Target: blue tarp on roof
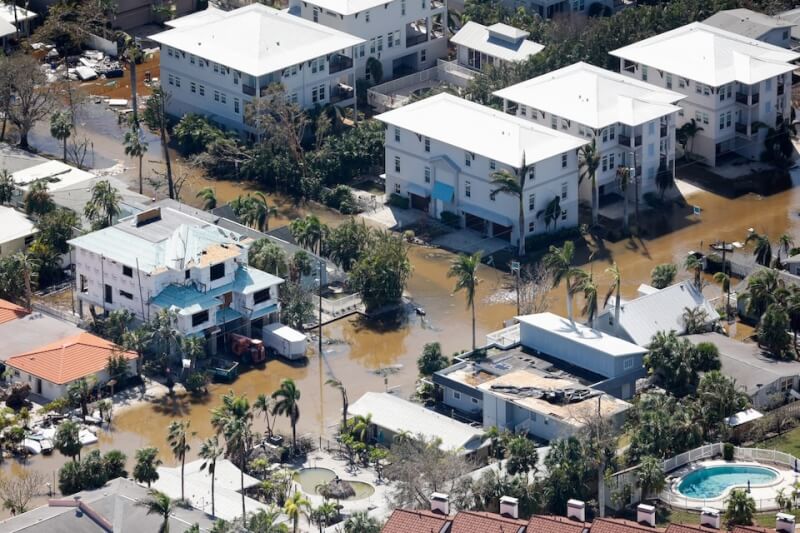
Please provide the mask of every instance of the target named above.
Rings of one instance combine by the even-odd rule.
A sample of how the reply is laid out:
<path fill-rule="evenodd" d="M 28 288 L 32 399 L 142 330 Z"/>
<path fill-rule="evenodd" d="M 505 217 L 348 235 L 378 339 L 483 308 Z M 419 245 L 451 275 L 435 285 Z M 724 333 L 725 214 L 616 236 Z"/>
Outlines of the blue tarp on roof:
<path fill-rule="evenodd" d="M 188 313 L 194 313 L 214 307 L 221 304 L 220 300 L 211 295 L 199 292 L 194 286 L 184 286 L 172 284 L 163 289 L 157 296 L 152 299 L 151 303 L 163 309 L 168 309 L 176 306 L 181 312 Z"/>
<path fill-rule="evenodd" d="M 451 186 L 441 182 L 436 181 L 434 187 L 432 197 L 437 200 L 440 200 L 446 203 L 452 203 L 454 198 L 454 188 Z"/>

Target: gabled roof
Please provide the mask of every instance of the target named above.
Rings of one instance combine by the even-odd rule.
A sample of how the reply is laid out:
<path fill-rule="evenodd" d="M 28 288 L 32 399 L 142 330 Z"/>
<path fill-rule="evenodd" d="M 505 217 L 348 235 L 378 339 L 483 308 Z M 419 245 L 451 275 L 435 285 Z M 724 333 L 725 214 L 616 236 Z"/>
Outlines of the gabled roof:
<path fill-rule="evenodd" d="M 752 39 L 702 23 L 695 22 L 632 44 L 610 52 L 612 55 L 715 87 L 734 82 L 753 84 L 792 71 L 795 67 L 788 63 L 799 58 L 800 54 L 776 46 Z M 650 76 L 657 76 L 659 72 L 652 72 Z"/>
<path fill-rule="evenodd" d="M 137 359 L 137 354 L 131 351 L 125 351 L 111 342 L 86 332 L 48 344 L 29 352 L 11 357 L 6 360 L 6 365 L 28 373 L 49 382 L 57 384 L 66 384 L 81 378 L 87 377 L 105 369 L 109 358 L 113 354 L 118 354 L 128 360 Z"/>
<path fill-rule="evenodd" d="M 8 301 L 0 299 L 0 325 L 25 316 L 30 312 L 25 308 Z"/>
<path fill-rule="evenodd" d="M 451 518 L 430 511 L 420 510 L 395 509 L 385 524 L 382 529 L 382 533 L 443 533 L 451 523 Z"/>
<path fill-rule="evenodd" d="M 26 237 L 30 236 L 38 232 L 35 223 L 23 213 L 7 206 L 0 206 L 0 245 Z"/>
<path fill-rule="evenodd" d="M 340 51 L 365 42 L 365 40 L 351 35 L 260 4 L 255 3 L 232 11 L 212 14 L 204 18 L 194 15 L 189 24 L 181 24 L 180 19 L 173 23 L 174 28 L 151 36 L 153 41 L 254 76 L 258 76 L 281 71 L 287 67 Z"/>
<path fill-rule="evenodd" d="M 540 52 L 545 46 L 526 39 L 529 33 L 504 24 L 498 23 L 488 27 L 469 20 L 451 39 L 452 43 L 479 51 L 502 60 L 515 62 L 524 60 Z"/>
<path fill-rule="evenodd" d="M 524 155 L 527 164 L 534 163 L 583 146 L 587 141 L 502 112 L 446 93 L 441 93 L 387 112 L 377 116 L 378 120 L 451 145 L 469 152 L 476 153 L 518 169 Z"/>
<path fill-rule="evenodd" d="M 455 515 L 452 521 L 451 533 L 515 533 L 524 531 L 528 521 L 506 517 L 498 514 L 492 513 L 469 511 L 461 511 Z"/>
<path fill-rule="evenodd" d="M 588 528 L 589 524 L 564 517 L 556 516 L 543 516 L 535 515 L 529 520 L 527 528 L 527 533 L 583 533 Z"/>
<path fill-rule="evenodd" d="M 800 8 L 795 8 L 780 13 L 775 17 L 792 25 L 791 30 L 791 37 L 795 40 L 800 39 L 800 26 L 797 25 L 800 24 Z"/>
<path fill-rule="evenodd" d="M 357 13 L 386 4 L 391 3 L 391 0 L 309 0 L 308 3 L 341 15 L 349 15 Z"/>
<path fill-rule="evenodd" d="M 777 29 L 788 29 L 795 24 L 788 21 L 744 8 L 733 9 L 720 11 L 703 21 L 703 23 L 753 39 L 759 39 L 763 37 L 771 31 Z"/>
<path fill-rule="evenodd" d="M 680 111 L 679 107 L 673 104 L 686 96 L 585 63 L 580 62 L 569 66 L 494 92 L 495 96 L 581 123 L 595 129 L 603 128 L 617 122 L 634 126 Z"/>
<path fill-rule="evenodd" d="M 646 526 L 628 520 L 604 518 L 595 518 L 591 525 L 591 533 L 663 533 L 665 529 Z"/>

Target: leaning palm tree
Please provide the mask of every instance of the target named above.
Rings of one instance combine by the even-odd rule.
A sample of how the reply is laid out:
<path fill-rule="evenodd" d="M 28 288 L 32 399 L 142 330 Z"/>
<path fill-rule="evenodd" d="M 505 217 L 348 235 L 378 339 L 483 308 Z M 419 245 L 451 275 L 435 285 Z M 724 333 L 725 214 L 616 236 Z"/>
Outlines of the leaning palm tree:
<path fill-rule="evenodd" d="M 108 180 L 102 180 L 97 182 L 92 186 L 90 199 L 86 204 L 84 208 L 84 214 L 91 223 L 94 229 L 102 229 L 111 226 L 116 218 L 120 213 L 120 205 L 122 198 L 120 194 L 115 187 L 114 188 Z"/>
<path fill-rule="evenodd" d="M 252 413 L 249 402 L 245 396 L 237 396 L 231 391 L 222 397 L 222 405 L 212 410 L 211 415 L 211 423 L 217 434 L 224 438 L 226 445 L 226 454 L 240 470 L 240 488 L 242 511 L 242 521 L 246 519 L 244 480 L 244 471 L 252 446 L 253 437 L 252 426 Z"/>
<path fill-rule="evenodd" d="M 296 431 L 296 425 L 300 416 L 299 401 L 301 394 L 293 379 L 284 379 L 278 389 L 272 393 L 272 397 L 275 402 L 272 408 L 272 413 L 289 417 L 292 430 L 292 436 L 293 452 L 297 452 Z"/>
<path fill-rule="evenodd" d="M 72 134 L 74 126 L 71 113 L 68 111 L 57 111 L 50 117 L 50 133 L 52 137 L 62 143 L 63 153 L 63 161 L 67 162 L 67 140 Z"/>
<path fill-rule="evenodd" d="M 606 272 L 612 276 L 612 283 L 610 286 L 605 298 L 604 305 L 608 305 L 607 304 L 613 294 L 615 297 L 614 324 L 614 328 L 617 333 L 619 331 L 619 327 L 621 304 L 621 272 L 616 262 L 614 262 L 611 267 L 607 268 Z"/>
<path fill-rule="evenodd" d="M 585 315 L 587 319 L 587 323 L 593 328 L 595 327 L 595 322 L 598 312 L 598 286 L 593 280 L 591 276 L 589 276 L 581 283 L 581 291 L 584 297 L 584 306 L 581 311 L 581 314 Z"/>
<path fill-rule="evenodd" d="M 477 276 L 478 269 L 481 263 L 482 251 L 478 251 L 471 255 L 460 254 L 453 261 L 447 275 L 450 278 L 456 278 L 456 282 L 454 292 L 465 291 L 467 306 L 471 309 L 472 319 L 472 350 L 476 350 L 476 337 L 475 296 L 477 287 L 481 280 Z"/>
<path fill-rule="evenodd" d="M 271 410 L 273 405 L 273 402 L 271 397 L 265 394 L 259 394 L 254 402 L 253 407 L 255 413 L 260 413 L 264 415 L 267 428 L 267 436 L 268 438 L 273 436 L 273 430 L 272 425 L 274 424 L 275 418 L 270 419 Z"/>
<path fill-rule="evenodd" d="M 515 197 L 518 202 L 518 231 L 519 235 L 518 248 L 518 255 L 522 257 L 525 253 L 525 227 L 524 194 L 526 181 L 531 171 L 532 166 L 526 164 L 525 152 L 523 150 L 520 166 L 513 169 L 513 173 L 506 170 L 500 170 L 491 174 L 491 181 L 490 186 L 494 188 L 489 195 L 493 200 L 498 193 L 504 193 Z"/>
<path fill-rule="evenodd" d="M 209 187 L 206 187 L 197 192 L 196 198 L 201 198 L 203 201 L 203 210 L 209 211 L 216 208 L 217 204 L 217 200 L 215 192 L 213 188 Z"/>
<path fill-rule="evenodd" d="M 211 477 L 211 515 L 215 518 L 215 479 L 216 465 L 218 458 L 222 455 L 224 451 L 219 442 L 218 436 L 214 435 L 203 442 L 200 447 L 199 452 L 199 456 L 203 461 L 200 468 L 202 471 L 206 469 Z"/>
<path fill-rule="evenodd" d="M 721 271 L 714 274 L 714 280 L 721 285 L 721 289 L 723 294 L 726 298 L 726 316 L 730 317 L 730 301 L 731 281 L 730 276 L 726 273 Z"/>
<path fill-rule="evenodd" d="M 133 122 L 129 130 L 125 134 L 123 142 L 124 152 L 126 156 L 138 159 L 138 172 L 139 194 L 143 194 L 143 158 L 147 151 L 149 146 L 143 137 L 141 129 L 137 122 Z"/>
<path fill-rule="evenodd" d="M 586 272 L 571 265 L 575 249 L 573 241 L 566 241 L 561 249 L 551 244 L 547 254 L 543 257 L 542 261 L 552 277 L 553 287 L 559 287 L 562 281 L 565 283 L 568 318 L 572 323 L 574 321 L 573 314 L 573 297 L 575 293 L 579 291 L 583 281 L 587 276 Z"/>
<path fill-rule="evenodd" d="M 339 390 L 342 400 L 342 431 L 345 431 L 347 427 L 347 416 L 349 404 L 349 401 L 346 389 L 341 381 L 335 378 L 330 378 L 324 383 L 327 385 Z"/>
<path fill-rule="evenodd" d="M 310 508 L 310 502 L 300 491 L 295 491 L 286 501 L 284 505 L 284 513 L 292 520 L 294 533 L 298 533 L 299 521 L 301 514 L 307 514 Z"/>
<path fill-rule="evenodd" d="M 763 235 L 753 232 L 748 235 L 745 244 L 755 243 L 753 253 L 757 264 L 768 267 L 772 264 L 772 249 L 771 244 L 767 235 Z"/>
<path fill-rule="evenodd" d="M 596 225 L 598 221 L 599 197 L 597 183 L 597 171 L 601 162 L 601 157 L 596 145 L 596 139 L 593 138 L 591 143 L 582 146 L 579 150 L 580 169 L 579 178 L 579 184 L 585 180 L 589 180 L 591 186 L 592 212 L 592 224 Z"/>
<path fill-rule="evenodd" d="M 181 462 L 181 500 L 185 501 L 184 482 L 184 471 L 186 455 L 191 449 L 188 439 L 197 434 L 189 431 L 190 420 L 184 421 L 172 421 L 168 428 L 167 441 L 175 458 Z"/>
<path fill-rule="evenodd" d="M 169 519 L 175 505 L 175 503 L 169 496 L 162 492 L 155 490 L 151 490 L 148 498 L 137 502 L 138 505 L 147 509 L 147 515 L 155 514 L 162 516 L 162 522 L 159 527 L 158 533 L 169 533 Z"/>
<path fill-rule="evenodd" d="M 702 290 L 702 280 L 703 262 L 696 254 L 689 254 L 684 261 L 684 268 L 688 271 L 693 273 L 694 277 L 694 284 L 698 291 Z"/>

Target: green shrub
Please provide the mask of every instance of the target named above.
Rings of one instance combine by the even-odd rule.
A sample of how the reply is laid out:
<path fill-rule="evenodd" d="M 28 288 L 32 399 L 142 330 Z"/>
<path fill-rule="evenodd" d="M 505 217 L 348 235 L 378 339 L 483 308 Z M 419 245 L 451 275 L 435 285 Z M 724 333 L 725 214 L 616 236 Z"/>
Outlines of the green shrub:
<path fill-rule="evenodd" d="M 184 388 L 191 394 L 194 396 L 199 396 L 207 393 L 207 387 L 209 380 L 207 374 L 200 372 L 192 372 L 187 378 L 184 384 Z"/>
<path fill-rule="evenodd" d="M 407 198 L 402 196 L 395 193 L 391 193 L 389 200 L 389 205 L 395 207 L 404 209 L 408 209 L 410 205 L 410 200 Z"/>
<path fill-rule="evenodd" d="M 337 210 L 343 214 L 355 214 L 358 210 L 356 199 L 350 187 L 346 185 L 341 184 L 323 195 L 323 203 L 327 206 Z"/>
<path fill-rule="evenodd" d="M 461 219 L 459 215 L 449 211 L 443 211 L 440 216 L 441 221 L 446 225 L 455 228 L 459 228 L 461 223 Z"/>
<path fill-rule="evenodd" d="M 723 446 L 723 459 L 726 461 L 732 461 L 734 457 L 734 452 L 735 448 L 733 444 L 729 443 L 725 443 Z"/>
<path fill-rule="evenodd" d="M 529 253 L 542 249 L 546 249 L 551 245 L 561 246 L 565 241 L 577 239 L 581 237 L 581 232 L 579 227 L 572 227 L 526 237 L 526 252 Z"/>

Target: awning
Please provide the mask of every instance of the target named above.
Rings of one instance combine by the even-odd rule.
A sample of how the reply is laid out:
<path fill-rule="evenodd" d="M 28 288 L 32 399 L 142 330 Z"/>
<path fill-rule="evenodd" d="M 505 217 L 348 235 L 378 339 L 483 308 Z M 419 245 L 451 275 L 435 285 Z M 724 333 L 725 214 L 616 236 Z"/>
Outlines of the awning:
<path fill-rule="evenodd" d="M 269 314 L 278 310 L 277 304 L 273 304 L 252 312 L 249 319 L 254 320 L 263 317 Z"/>
<path fill-rule="evenodd" d="M 432 196 L 434 199 L 442 201 L 446 203 L 452 203 L 454 199 L 454 188 L 451 186 L 441 182 L 436 181 L 434 185 Z"/>
<path fill-rule="evenodd" d="M 243 316 L 239 312 L 231 308 L 223 308 L 218 310 L 216 314 L 216 324 L 219 325 L 227 323 L 235 320 Z"/>
<path fill-rule="evenodd" d="M 430 193 L 424 188 L 418 185 L 414 184 L 408 184 L 407 188 L 408 192 L 414 195 L 421 197 L 426 198 L 430 197 Z"/>
<path fill-rule="evenodd" d="M 513 226 L 511 219 L 494 211 L 473 205 L 469 204 L 461 204 L 461 208 L 463 212 L 470 214 L 489 221 L 504 226 Z"/>

